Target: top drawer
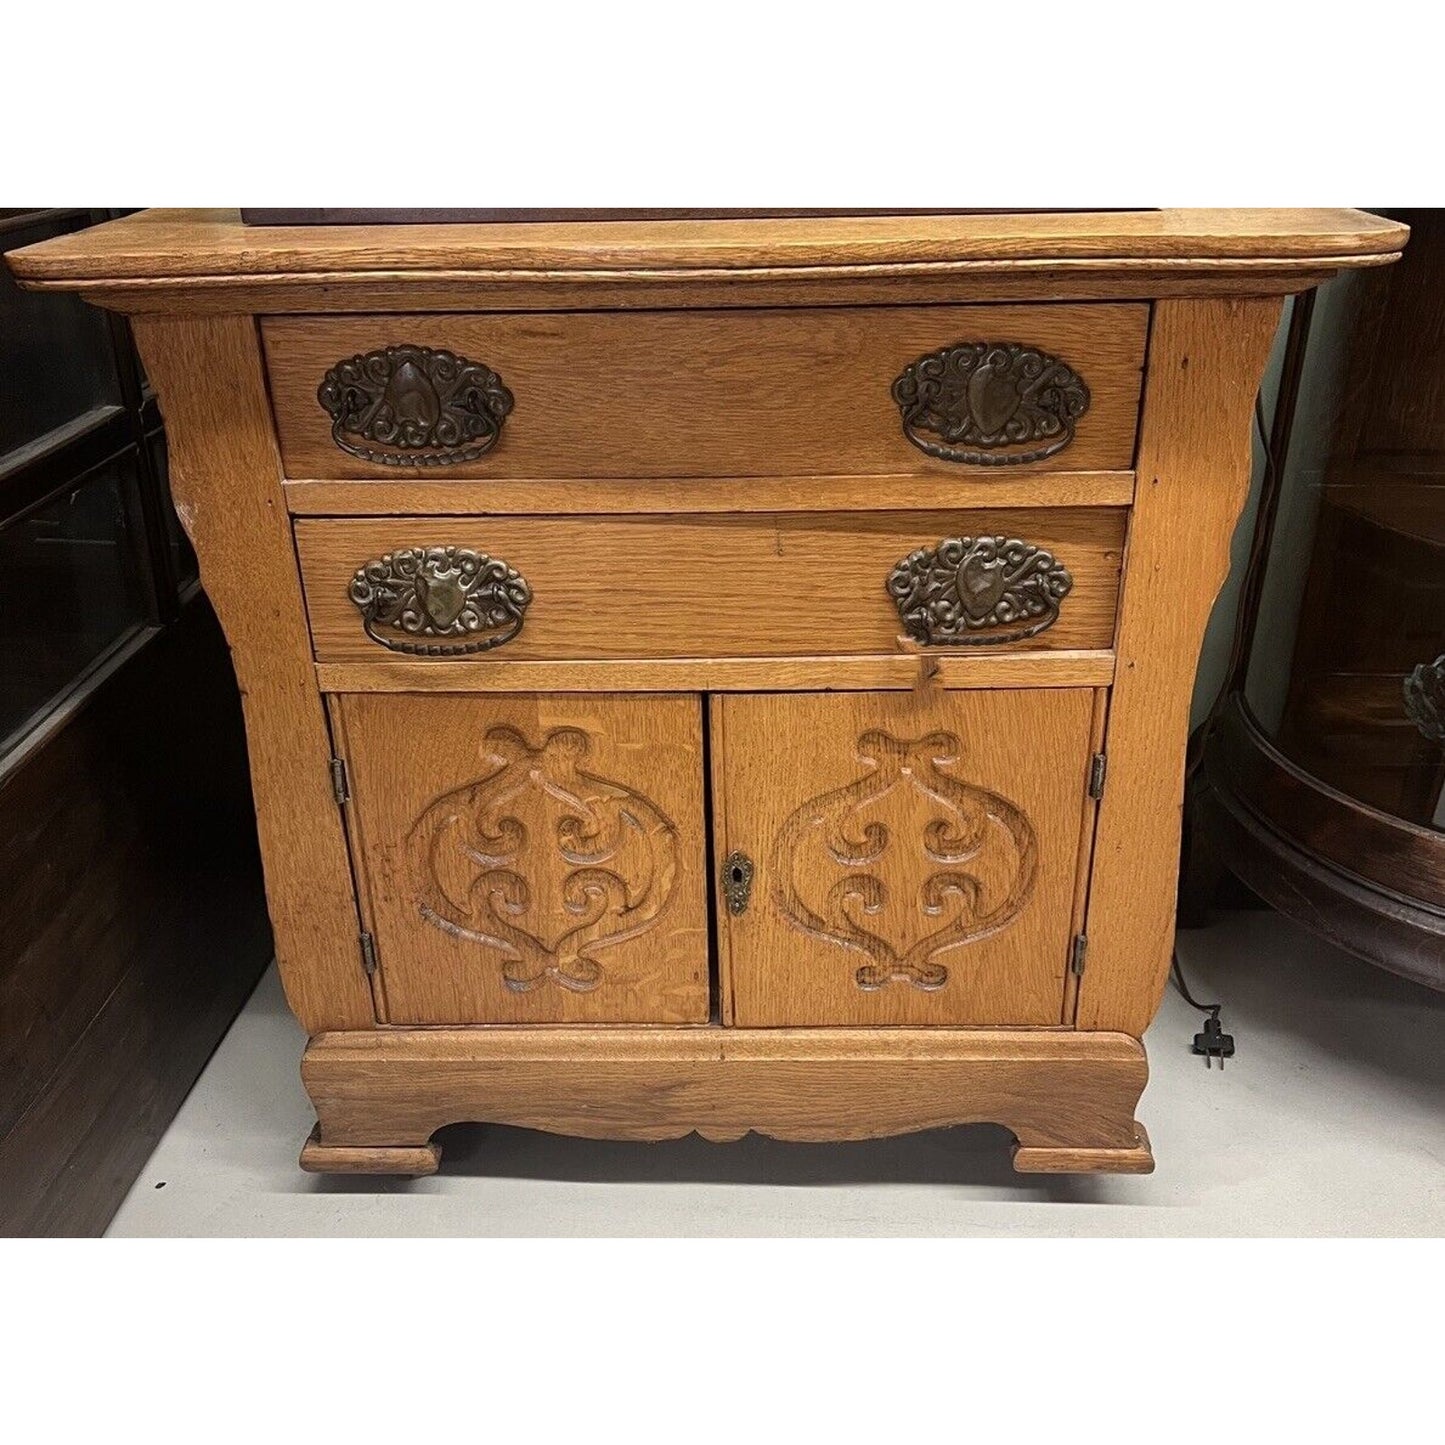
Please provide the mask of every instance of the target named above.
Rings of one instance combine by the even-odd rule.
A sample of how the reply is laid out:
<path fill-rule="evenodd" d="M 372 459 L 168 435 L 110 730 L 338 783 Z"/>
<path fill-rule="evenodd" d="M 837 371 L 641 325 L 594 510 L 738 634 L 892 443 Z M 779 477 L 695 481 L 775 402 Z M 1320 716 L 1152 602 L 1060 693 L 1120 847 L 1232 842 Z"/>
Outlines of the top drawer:
<path fill-rule="evenodd" d="M 953 306 L 266 318 L 262 330 L 286 475 L 298 479 L 361 477 L 649 477 L 891 474 L 1028 469 L 1121 470 L 1131 468 L 1149 314 L 1145 304 L 1085 304 L 1066 306 Z"/>

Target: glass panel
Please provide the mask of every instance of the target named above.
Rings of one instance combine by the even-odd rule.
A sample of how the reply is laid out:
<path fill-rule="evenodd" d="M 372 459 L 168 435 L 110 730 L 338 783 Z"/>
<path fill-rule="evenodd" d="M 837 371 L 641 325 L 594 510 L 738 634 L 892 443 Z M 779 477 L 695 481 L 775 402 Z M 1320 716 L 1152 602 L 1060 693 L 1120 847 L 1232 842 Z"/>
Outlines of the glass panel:
<path fill-rule="evenodd" d="M 0 611 L 0 753 L 111 645 L 146 620 L 129 502 L 135 491 L 134 455 L 118 459 L 70 491 L 25 516 L 0 526 L 0 574 L 5 580 L 7 603 Z"/>
<path fill-rule="evenodd" d="M 1343 793 L 1413 823 L 1445 830 L 1445 747 L 1406 701 L 1406 676 L 1445 654 L 1445 212 L 1400 213 L 1413 229 L 1403 262 L 1387 269 L 1348 273 L 1320 290 L 1313 321 L 1245 690 L 1251 710 L 1282 751 L 1304 770 Z"/>
<path fill-rule="evenodd" d="M 4 404 L 0 406 L 0 471 L 5 470 L 10 452 L 102 405 L 122 403 L 108 322 L 102 312 L 72 296 L 21 291 L 7 267 L 0 265 L 0 337 L 4 337 Z M 6 245 L 42 239 L 41 235 L 28 233 Z"/>
<path fill-rule="evenodd" d="M 197 560 L 191 545 L 180 525 L 169 491 L 168 455 L 163 431 L 148 436 L 147 443 L 155 475 L 159 480 L 175 576 L 178 586 L 184 586 L 198 576 Z"/>

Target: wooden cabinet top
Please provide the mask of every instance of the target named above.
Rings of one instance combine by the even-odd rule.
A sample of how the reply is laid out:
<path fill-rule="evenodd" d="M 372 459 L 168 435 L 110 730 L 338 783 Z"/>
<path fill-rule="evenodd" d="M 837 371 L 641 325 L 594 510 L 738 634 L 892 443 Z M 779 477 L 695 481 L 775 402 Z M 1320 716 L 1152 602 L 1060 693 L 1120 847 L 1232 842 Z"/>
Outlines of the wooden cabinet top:
<path fill-rule="evenodd" d="M 247 227 L 234 210 L 151 210 L 12 253 L 6 258 L 24 285 L 78 291 L 119 309 L 133 310 L 353 309 L 385 305 L 393 290 L 433 287 L 439 307 L 460 304 L 459 286 L 493 285 L 547 291 L 688 284 L 693 288 L 744 280 L 783 285 L 936 281 L 992 295 L 1090 296 L 1287 292 L 1318 282 L 1342 267 L 1384 264 L 1398 257 L 1409 229 L 1393 221 L 1349 209 L 1165 209 L 1140 211 L 778 217 L 695 220 L 602 220 L 536 223 Z M 639 299 L 678 305 L 672 296 Z"/>

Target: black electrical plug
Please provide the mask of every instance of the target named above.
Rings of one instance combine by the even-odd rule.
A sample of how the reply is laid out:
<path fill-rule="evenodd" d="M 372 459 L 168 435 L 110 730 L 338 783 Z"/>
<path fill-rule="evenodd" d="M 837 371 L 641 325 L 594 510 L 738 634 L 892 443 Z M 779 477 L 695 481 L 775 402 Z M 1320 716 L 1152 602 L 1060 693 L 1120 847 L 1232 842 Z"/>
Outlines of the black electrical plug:
<path fill-rule="evenodd" d="M 1232 1035 L 1224 1032 L 1220 1020 L 1220 1013 L 1223 1005 L 1218 1003 L 1201 1003 L 1193 997 L 1188 988 L 1176 951 L 1173 955 L 1171 969 L 1175 983 L 1181 995 L 1189 1005 L 1206 1015 L 1203 1030 L 1193 1037 L 1192 1052 L 1205 1058 L 1206 1066 L 1212 1068 L 1213 1059 L 1219 1059 L 1222 1072 L 1225 1059 L 1235 1055 L 1235 1042 Z"/>
<path fill-rule="evenodd" d="M 1203 1031 L 1194 1036 L 1192 1047 L 1194 1053 L 1205 1057 L 1207 1067 L 1212 1067 L 1212 1059 L 1218 1058 L 1223 1069 L 1225 1059 L 1235 1054 L 1234 1036 L 1224 1033 L 1216 1011 L 1205 1020 Z"/>

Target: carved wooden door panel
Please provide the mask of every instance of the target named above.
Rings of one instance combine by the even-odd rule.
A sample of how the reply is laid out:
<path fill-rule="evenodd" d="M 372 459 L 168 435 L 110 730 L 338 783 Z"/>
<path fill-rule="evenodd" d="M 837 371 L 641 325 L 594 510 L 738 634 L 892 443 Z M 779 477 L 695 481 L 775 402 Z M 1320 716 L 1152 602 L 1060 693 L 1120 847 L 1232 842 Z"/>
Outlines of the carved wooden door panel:
<path fill-rule="evenodd" d="M 725 1016 L 738 1025 L 1058 1025 L 1062 1022 L 1079 876 L 1091 813 L 1088 784 L 1096 694 L 1089 689 L 1021 691 L 739 696 L 713 699 L 713 750 L 721 883 L 718 908 Z"/>
<path fill-rule="evenodd" d="M 347 695 L 332 699 L 333 716 L 348 771 L 348 813 L 364 926 L 374 935 L 378 1013 L 387 1022 L 412 1025 L 575 1022 L 705 1022 L 709 1004 L 700 699 L 696 697 Z"/>

